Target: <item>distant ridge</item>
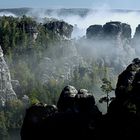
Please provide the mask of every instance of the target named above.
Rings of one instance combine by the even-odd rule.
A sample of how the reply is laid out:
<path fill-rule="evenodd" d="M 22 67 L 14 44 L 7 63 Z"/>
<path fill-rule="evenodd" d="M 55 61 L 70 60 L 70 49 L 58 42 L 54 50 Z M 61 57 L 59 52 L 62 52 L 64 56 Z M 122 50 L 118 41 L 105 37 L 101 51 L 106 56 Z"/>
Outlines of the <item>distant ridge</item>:
<path fill-rule="evenodd" d="M 9 12 L 14 14 L 18 16 L 26 15 L 29 11 L 34 10 L 45 10 L 43 11 L 47 14 L 51 14 L 53 12 L 57 12 L 59 16 L 60 15 L 74 15 L 85 16 L 91 11 L 95 12 L 98 11 L 102 10 L 114 12 L 126 13 L 129 12 L 140 12 L 140 10 L 136 10 L 122 9 L 96 9 L 80 8 L 67 8 L 55 9 L 51 8 L 53 9 L 48 8 L 50 9 L 45 8 L 47 9 L 43 8 L 35 8 L 37 9 L 33 8 L 24 7 L 22 8 L 14 8 L 0 9 L 0 12 Z"/>

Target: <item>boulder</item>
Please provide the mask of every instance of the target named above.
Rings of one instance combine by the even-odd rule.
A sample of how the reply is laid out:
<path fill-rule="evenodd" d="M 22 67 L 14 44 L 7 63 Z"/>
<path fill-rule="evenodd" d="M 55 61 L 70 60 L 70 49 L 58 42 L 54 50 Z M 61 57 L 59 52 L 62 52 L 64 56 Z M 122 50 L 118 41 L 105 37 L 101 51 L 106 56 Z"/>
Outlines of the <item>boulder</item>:
<path fill-rule="evenodd" d="M 55 105 L 48 105 L 40 103 L 36 104 L 35 104 L 30 107 L 26 110 L 26 114 L 24 120 L 21 130 L 20 135 L 21 133 L 21 140 L 27 140 L 36 139 L 34 140 L 44 139 L 44 137 L 49 137 L 45 135 L 47 134 L 45 133 L 48 133 L 48 136 L 49 134 L 50 133 L 46 131 L 48 130 L 49 132 L 48 126 L 50 124 L 48 123 L 47 123 L 50 117 L 52 117 L 53 119 L 53 117 L 57 111 L 57 109 Z"/>
<path fill-rule="evenodd" d="M 94 97 L 90 92 L 89 94 L 88 90 L 84 89 L 80 89 L 76 95 L 75 98 L 75 107 L 78 112 L 85 112 L 86 113 L 92 111 L 92 109 L 93 109 L 95 105 L 95 101 Z"/>
<path fill-rule="evenodd" d="M 64 112 L 69 110 L 73 110 L 74 108 L 75 97 L 77 93 L 77 92 L 76 88 L 70 85 L 69 85 L 65 87 L 64 88 L 61 93 L 57 104 L 58 110 Z"/>

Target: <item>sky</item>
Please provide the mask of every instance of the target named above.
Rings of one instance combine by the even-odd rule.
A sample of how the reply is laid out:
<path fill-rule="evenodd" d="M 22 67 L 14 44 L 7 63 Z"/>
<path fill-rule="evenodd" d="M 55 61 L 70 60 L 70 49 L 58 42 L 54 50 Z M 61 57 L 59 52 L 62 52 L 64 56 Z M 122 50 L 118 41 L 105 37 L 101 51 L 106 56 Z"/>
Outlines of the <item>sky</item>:
<path fill-rule="evenodd" d="M 136 10 L 140 10 L 140 0 L 0 0 L 0 8 L 16 8 L 23 7 L 40 8 L 96 8 L 96 9 L 104 6 L 105 7 L 108 9 L 125 9 Z"/>

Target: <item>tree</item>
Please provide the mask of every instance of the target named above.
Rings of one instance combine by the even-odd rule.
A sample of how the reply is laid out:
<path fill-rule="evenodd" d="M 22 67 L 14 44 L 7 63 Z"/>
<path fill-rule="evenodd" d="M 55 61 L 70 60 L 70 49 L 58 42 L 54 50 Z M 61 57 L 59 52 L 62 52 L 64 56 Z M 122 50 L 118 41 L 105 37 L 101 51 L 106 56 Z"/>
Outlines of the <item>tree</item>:
<path fill-rule="evenodd" d="M 114 89 L 111 84 L 111 83 L 107 78 L 103 78 L 102 80 L 102 84 L 103 83 L 101 87 L 102 91 L 106 94 L 106 98 L 104 98 L 104 97 L 100 99 L 100 102 L 106 101 L 107 103 L 107 113 L 108 111 L 110 98 L 109 97 L 109 93 L 114 90 Z"/>
<path fill-rule="evenodd" d="M 18 99 L 14 100 L 10 100 L 6 102 L 5 111 L 6 125 L 8 129 L 11 128 L 20 128 L 22 124 L 23 118 L 24 113 L 25 109 L 22 101 Z"/>
<path fill-rule="evenodd" d="M 7 135 L 6 121 L 4 113 L 4 111 L 1 111 L 0 114 L 0 137 L 3 137 L 1 136 Z"/>

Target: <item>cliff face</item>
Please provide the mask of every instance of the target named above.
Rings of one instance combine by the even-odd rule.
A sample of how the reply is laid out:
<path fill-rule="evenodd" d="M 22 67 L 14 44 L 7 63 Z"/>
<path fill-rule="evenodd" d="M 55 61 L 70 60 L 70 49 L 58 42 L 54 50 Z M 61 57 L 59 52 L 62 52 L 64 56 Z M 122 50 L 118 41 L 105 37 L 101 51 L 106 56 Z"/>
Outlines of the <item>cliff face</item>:
<path fill-rule="evenodd" d="M 131 29 L 130 25 L 124 23 L 118 22 L 107 22 L 107 23 L 102 26 L 103 25 L 91 25 L 87 30 L 86 35 L 88 39 L 99 40 L 103 39 L 101 40 L 108 41 L 109 39 L 109 43 L 111 41 L 114 45 L 116 47 L 125 47 L 126 44 L 130 43 L 131 37 Z"/>
<path fill-rule="evenodd" d="M 73 30 L 73 26 L 63 21 L 53 20 L 48 21 L 45 25 L 44 23 L 45 28 L 56 33 L 57 34 L 61 35 L 59 36 L 67 37 L 67 38 L 71 37 L 72 32 Z"/>
<path fill-rule="evenodd" d="M 102 51 L 100 52 L 104 51 L 103 55 L 99 57 L 101 58 L 98 59 L 103 59 L 103 60 L 105 64 L 106 65 L 110 67 L 114 67 L 116 71 L 120 73 L 131 61 L 135 56 L 135 50 L 131 43 L 132 42 L 131 33 L 131 28 L 129 24 L 123 23 L 116 21 L 112 22 L 108 22 L 102 26 L 103 25 L 92 25 L 87 29 L 86 33 L 86 37 L 88 41 L 92 42 L 93 48 L 94 46 L 101 49 Z"/>
<path fill-rule="evenodd" d="M 136 55 L 139 56 L 140 54 L 139 43 L 140 45 L 140 24 L 139 24 L 136 29 L 134 36 L 132 40 L 132 45 L 135 49 L 136 51 Z"/>
<path fill-rule="evenodd" d="M 92 25 L 88 27 L 86 33 L 87 38 L 90 39 L 102 39 L 103 32 L 103 28 L 102 25 Z"/>
<path fill-rule="evenodd" d="M 3 52 L 0 46 L 0 103 L 3 107 L 4 106 L 6 101 L 8 100 L 12 100 L 17 99 L 16 95 L 12 87 L 11 80 L 10 72 L 8 67 L 5 61 L 3 56 Z"/>

